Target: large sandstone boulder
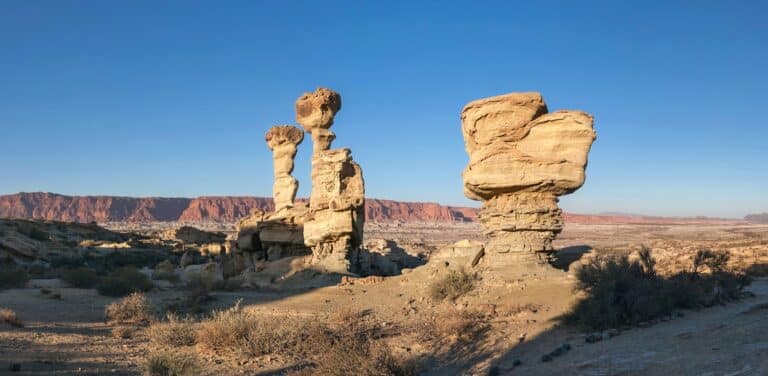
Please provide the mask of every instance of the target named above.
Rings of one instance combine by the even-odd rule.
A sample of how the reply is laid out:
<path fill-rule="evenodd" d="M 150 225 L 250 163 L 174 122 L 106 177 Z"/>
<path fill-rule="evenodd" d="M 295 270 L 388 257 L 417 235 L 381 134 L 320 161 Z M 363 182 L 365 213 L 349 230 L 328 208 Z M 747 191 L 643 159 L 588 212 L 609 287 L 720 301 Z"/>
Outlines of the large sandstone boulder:
<path fill-rule="evenodd" d="M 493 257 L 508 253 L 529 255 L 552 250 L 551 242 L 563 227 L 562 213 L 557 204 L 558 196 L 571 193 L 584 184 L 588 153 L 595 138 L 592 115 L 579 111 L 558 111 L 550 114 L 540 93 L 513 93 L 474 101 L 466 105 L 462 112 L 462 129 L 469 162 L 463 174 L 465 195 L 470 199 L 485 201 L 479 217 L 488 240 L 485 249 L 486 256 Z"/>

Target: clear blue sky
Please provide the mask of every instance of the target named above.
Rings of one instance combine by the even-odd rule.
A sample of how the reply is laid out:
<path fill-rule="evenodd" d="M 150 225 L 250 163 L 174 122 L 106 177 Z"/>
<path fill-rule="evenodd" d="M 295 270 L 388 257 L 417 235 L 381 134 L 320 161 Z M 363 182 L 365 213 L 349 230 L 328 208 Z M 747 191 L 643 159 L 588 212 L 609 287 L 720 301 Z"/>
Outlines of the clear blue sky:
<path fill-rule="evenodd" d="M 349 147 L 364 170 L 368 197 L 467 205 L 476 203 L 463 198 L 460 174 L 467 161 L 460 130 L 459 110 L 470 100 L 515 91 L 542 91 L 551 109 L 582 109 L 595 115 L 598 138 L 591 152 L 585 187 L 560 201 L 566 210 L 585 213 L 619 211 L 666 215 L 738 216 L 768 210 L 767 125 L 768 5 L 755 1 L 625 2 L 495 2 L 241 1 L 2 1 L 0 7 L 0 192 L 49 191 L 70 194 L 103 194 L 136 196 L 271 195 L 272 175 L 271 155 L 262 138 L 271 125 L 295 122 L 293 104 L 301 93 L 324 85 L 342 93 L 344 107 L 335 120 L 336 147 Z M 307 139 L 299 152 L 295 174 L 301 182 L 300 195 L 308 195 L 310 144 Z"/>

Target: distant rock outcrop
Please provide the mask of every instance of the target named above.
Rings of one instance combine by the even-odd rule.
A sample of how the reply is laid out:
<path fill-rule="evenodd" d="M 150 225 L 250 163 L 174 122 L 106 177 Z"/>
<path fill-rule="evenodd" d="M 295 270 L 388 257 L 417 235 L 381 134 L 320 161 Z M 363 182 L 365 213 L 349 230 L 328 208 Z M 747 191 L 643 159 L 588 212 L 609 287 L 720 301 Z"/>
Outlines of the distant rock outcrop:
<path fill-rule="evenodd" d="M 768 223 L 768 213 L 763 213 L 759 214 L 752 214 L 746 215 L 744 219 L 749 222 L 754 223 Z"/>

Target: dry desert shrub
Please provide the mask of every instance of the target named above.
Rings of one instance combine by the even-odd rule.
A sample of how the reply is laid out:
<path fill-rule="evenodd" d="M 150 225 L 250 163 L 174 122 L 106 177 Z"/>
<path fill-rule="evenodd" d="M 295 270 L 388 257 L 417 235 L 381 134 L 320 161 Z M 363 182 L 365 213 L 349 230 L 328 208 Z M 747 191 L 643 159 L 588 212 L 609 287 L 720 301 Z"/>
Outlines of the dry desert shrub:
<path fill-rule="evenodd" d="M 370 376 L 387 375 L 414 375 L 417 369 L 409 363 L 396 360 L 389 348 L 381 339 L 374 319 L 366 317 L 362 314 L 350 311 L 333 315 L 332 324 L 323 323 L 316 318 L 291 318 L 262 315 L 256 312 L 245 310 L 238 304 L 231 308 L 223 311 L 214 312 L 211 318 L 201 323 L 197 335 L 197 342 L 201 349 L 231 351 L 244 356 L 257 356 L 271 354 L 298 361 L 301 369 L 294 371 L 294 375 L 366 375 Z"/>
<path fill-rule="evenodd" d="M 316 321 L 306 327 L 305 334 L 302 338 L 305 349 L 304 354 L 309 356 L 310 362 L 302 369 L 295 371 L 293 375 L 327 375 L 334 376 L 353 375 L 376 376 L 403 375 L 417 375 L 419 370 L 415 360 L 409 359 L 401 359 L 393 355 L 392 351 L 382 338 L 381 330 L 375 318 L 363 312 L 348 310 L 343 310 L 331 315 L 330 324 L 321 323 Z M 324 349 L 320 352 L 312 351 L 312 349 Z"/>
<path fill-rule="evenodd" d="M 669 315 L 676 309 L 702 307 L 737 299 L 740 295 L 742 290 L 750 281 L 746 274 L 727 272 L 723 268 L 728 258 L 726 254 L 707 251 L 698 253 L 695 258 L 690 272 L 681 272 L 668 277 L 660 277 L 654 269 L 655 261 L 648 250 L 645 255 L 641 254 L 639 259 L 631 260 L 625 255 L 619 256 L 611 255 L 596 257 L 576 271 L 577 289 L 586 293 L 586 297 L 575 305 L 570 311 L 561 317 L 564 322 L 577 325 L 587 329 L 604 329 L 636 324 Z M 705 264 L 710 270 L 710 274 L 701 274 L 697 271 Z"/>
<path fill-rule="evenodd" d="M 296 353 L 306 326 L 302 320 L 280 317 L 266 316 L 242 309 L 239 302 L 235 306 L 226 310 L 214 312 L 211 318 L 205 321 L 201 322 L 197 334 L 197 342 L 201 347 L 212 350 L 219 349 L 229 349 L 246 356 L 256 356 L 277 353 Z"/>
<path fill-rule="evenodd" d="M 152 282 L 143 274 L 134 267 L 130 266 L 125 266 L 114 271 L 100 281 L 97 287 L 99 294 L 107 296 L 120 297 L 132 293 L 149 291 L 153 286 Z"/>
<path fill-rule="evenodd" d="M 135 332 L 135 328 L 130 326 L 124 326 L 120 326 L 114 327 L 111 332 L 114 338 L 121 339 L 128 339 L 132 338 L 132 337 Z"/>
<path fill-rule="evenodd" d="M 468 273 L 463 270 L 459 271 L 451 270 L 445 276 L 435 281 L 430 286 L 429 295 L 434 301 L 450 300 L 454 300 L 460 297 L 474 289 L 477 279 L 477 275 Z"/>
<path fill-rule="evenodd" d="M 95 271 L 85 267 L 78 267 L 76 268 L 66 269 L 61 274 L 61 278 L 70 285 L 77 288 L 93 288 L 99 283 L 99 277 Z"/>
<path fill-rule="evenodd" d="M 28 274 L 25 270 L 17 268 L 14 264 L 11 266 L 0 266 L 0 289 L 11 288 L 23 287 L 26 283 L 29 278 Z"/>
<path fill-rule="evenodd" d="M 110 322 L 121 323 L 146 323 L 150 321 L 151 317 L 151 308 L 150 303 L 143 293 L 134 293 L 128 296 L 110 304 L 106 307 L 105 312 L 107 318 Z"/>
<path fill-rule="evenodd" d="M 144 371 L 144 375 L 149 376 L 195 376 L 201 373 L 196 354 L 190 351 L 173 349 L 172 350 L 162 349 L 150 351 L 146 357 L 143 365 Z"/>
<path fill-rule="evenodd" d="M 13 310 L 2 308 L 4 309 L 0 309 L 0 321 L 8 324 L 15 327 L 23 327 L 23 322 Z"/>
<path fill-rule="evenodd" d="M 483 313 L 467 310 L 459 311 L 455 310 L 416 323 L 413 332 L 417 334 L 418 338 L 422 341 L 430 345 L 435 351 L 450 352 L 450 350 L 460 348 L 480 342 L 490 327 Z"/>
<path fill-rule="evenodd" d="M 166 322 L 160 322 L 152 324 L 147 330 L 150 341 L 154 344 L 160 346 L 169 346 L 173 347 L 192 346 L 196 344 L 196 336 L 197 336 L 195 324 L 191 319 L 185 318 L 181 318 L 173 314 L 168 314 Z"/>

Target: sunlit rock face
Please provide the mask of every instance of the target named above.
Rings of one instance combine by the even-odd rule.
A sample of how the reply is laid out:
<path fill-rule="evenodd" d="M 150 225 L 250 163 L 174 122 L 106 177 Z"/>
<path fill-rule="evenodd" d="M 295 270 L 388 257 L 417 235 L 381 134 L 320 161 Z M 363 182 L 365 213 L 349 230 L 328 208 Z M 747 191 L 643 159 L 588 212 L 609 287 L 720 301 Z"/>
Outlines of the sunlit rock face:
<path fill-rule="evenodd" d="M 297 122 L 311 135 L 313 143 L 313 154 L 330 149 L 331 143 L 335 138 L 335 134 L 329 129 L 333 124 L 335 115 L 341 108 L 341 96 L 335 91 L 325 88 L 318 88 L 315 92 L 309 93 L 305 93 L 297 99 L 295 106 Z"/>
<path fill-rule="evenodd" d="M 313 92 L 304 94 L 296 100 L 296 120 L 308 132 L 312 135 L 313 148 L 312 167 L 312 186 L 309 209 L 304 222 L 304 244 L 312 249 L 312 263 L 329 272 L 348 273 L 356 273 L 360 270 L 359 249 L 362 241 L 365 212 L 364 182 L 360 166 L 352 160 L 350 148 L 331 149 L 331 143 L 335 138 L 335 134 L 330 130 L 336 114 L 341 108 L 341 95 L 329 89 L 320 88 Z"/>
<path fill-rule="evenodd" d="M 298 182 L 291 174 L 294 168 L 294 159 L 296 155 L 298 145 L 303 141 L 304 133 L 301 129 L 288 125 L 276 126 L 269 129 L 265 136 L 265 140 L 268 146 L 273 153 L 274 173 L 273 197 L 275 205 L 275 212 L 280 212 L 293 207 L 294 202 L 298 186 Z"/>
<path fill-rule="evenodd" d="M 584 184 L 588 153 L 596 136 L 593 126 L 593 116 L 581 111 L 557 111 L 550 114 L 540 93 L 513 93 L 474 101 L 466 105 L 462 112 L 462 130 L 469 162 L 463 173 L 464 193 L 468 198 L 483 201 L 483 208 L 479 215 L 487 240 L 485 248 L 487 256 L 492 258 L 507 254 L 531 255 L 552 250 L 552 241 L 563 228 L 562 212 L 558 206 L 558 196 L 574 192 Z"/>

